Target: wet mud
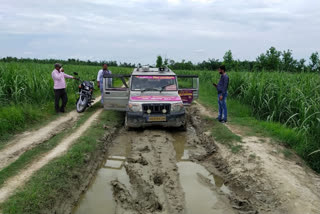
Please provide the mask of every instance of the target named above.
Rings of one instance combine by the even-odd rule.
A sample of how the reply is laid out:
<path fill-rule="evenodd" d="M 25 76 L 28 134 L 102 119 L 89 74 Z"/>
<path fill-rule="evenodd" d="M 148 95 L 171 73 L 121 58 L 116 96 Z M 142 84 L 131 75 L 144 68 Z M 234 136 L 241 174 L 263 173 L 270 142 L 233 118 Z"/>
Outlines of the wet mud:
<path fill-rule="evenodd" d="M 166 214 L 193 214 L 204 213 L 208 214 L 225 213 L 247 214 L 282 213 L 308 213 L 313 214 L 320 213 L 318 191 L 320 178 L 312 172 L 273 154 L 276 147 L 265 139 L 243 136 L 243 146 L 244 150 L 235 155 L 225 146 L 214 141 L 211 132 L 211 124 L 201 116 L 213 117 L 212 113 L 207 111 L 203 106 L 195 105 L 190 107 L 188 111 L 188 126 L 186 132 L 181 132 L 170 129 L 156 128 L 141 130 L 126 131 L 122 129 L 111 144 L 107 153 L 107 157 L 97 175 L 88 190 L 82 197 L 73 213 L 80 214 L 88 213 L 147 214 L 151 213 Z M 309 180 L 309 184 L 304 184 L 302 180 Z"/>
<path fill-rule="evenodd" d="M 223 178 L 207 170 L 196 158 L 202 157 L 207 157 L 215 151 L 214 145 L 207 145 L 207 141 L 198 136 L 195 127 L 189 126 L 187 132 L 183 132 L 168 130 L 152 129 L 148 129 L 141 131 L 128 131 L 122 130 L 112 143 L 105 161 L 88 190 L 82 197 L 73 213 L 80 214 L 91 212 L 92 213 L 137 213 L 141 214 L 156 213 L 167 214 L 184 213 L 189 214 L 198 213 L 199 209 L 203 213 L 238 213 L 238 210 L 234 208 L 231 199 L 231 190 L 226 186 Z"/>

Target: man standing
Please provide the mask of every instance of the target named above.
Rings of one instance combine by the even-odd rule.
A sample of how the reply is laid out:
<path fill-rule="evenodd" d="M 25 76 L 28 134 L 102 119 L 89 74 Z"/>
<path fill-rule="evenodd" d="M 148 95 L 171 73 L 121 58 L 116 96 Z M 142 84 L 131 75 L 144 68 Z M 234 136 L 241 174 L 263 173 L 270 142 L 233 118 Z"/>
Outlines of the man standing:
<path fill-rule="evenodd" d="M 55 109 L 56 113 L 62 112 L 63 114 L 65 111 L 65 107 L 67 103 L 68 100 L 66 91 L 66 87 L 65 78 L 75 79 L 73 78 L 75 77 L 65 74 L 61 64 L 57 63 L 54 66 L 55 68 L 52 73 L 52 77 L 54 82 L 54 86 L 55 102 Z M 63 106 L 59 107 L 59 102 L 61 98 L 62 100 L 62 105 Z"/>
<path fill-rule="evenodd" d="M 103 106 L 103 79 L 104 75 L 111 74 L 113 73 L 109 70 L 108 69 L 108 65 L 105 63 L 104 63 L 101 70 L 99 70 L 97 77 L 97 84 L 100 89 L 101 93 L 101 103 Z M 109 89 L 112 85 L 112 78 L 108 78 L 107 80 L 108 84 Z"/>
<path fill-rule="evenodd" d="M 218 70 L 221 76 L 218 85 L 214 84 L 213 85 L 217 88 L 218 94 L 218 98 L 219 114 L 217 119 L 221 122 L 223 123 L 227 122 L 227 104 L 226 106 L 227 91 L 229 83 L 229 78 L 227 74 L 226 73 L 226 69 L 224 65 L 223 65 L 219 67 L 219 70 Z M 223 119 L 222 117 L 223 115 Z"/>

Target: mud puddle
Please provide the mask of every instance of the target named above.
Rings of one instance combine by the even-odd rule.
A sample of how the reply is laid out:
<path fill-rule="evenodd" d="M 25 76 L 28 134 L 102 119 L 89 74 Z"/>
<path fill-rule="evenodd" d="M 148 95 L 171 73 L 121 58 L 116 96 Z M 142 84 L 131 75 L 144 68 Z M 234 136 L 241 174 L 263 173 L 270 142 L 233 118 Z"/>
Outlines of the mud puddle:
<path fill-rule="evenodd" d="M 230 191 L 228 187 L 224 185 L 224 180 L 220 176 L 214 175 L 208 171 L 201 165 L 191 161 L 190 158 L 189 151 L 193 149 L 188 143 L 188 139 L 191 138 L 187 136 L 194 130 L 189 130 L 189 134 L 181 132 L 173 134 L 174 142 L 173 140 L 173 145 L 175 149 L 180 182 L 185 193 L 186 206 L 185 213 L 188 214 L 199 213 L 200 209 L 202 213 L 216 213 L 214 214 L 234 213 L 233 209 L 232 209 L 228 203 L 228 199 L 223 195 L 229 195 Z"/>
<path fill-rule="evenodd" d="M 181 184 L 185 193 L 186 205 L 186 214 L 193 214 L 197 213 L 201 210 L 202 213 L 207 213 L 222 214 L 229 213 L 227 214 L 235 213 L 229 204 L 226 194 L 230 194 L 230 190 L 223 184 L 223 180 L 219 177 L 211 174 L 202 166 L 193 162 L 187 161 L 177 163 L 179 171 Z"/>
<path fill-rule="evenodd" d="M 90 213 L 97 214 L 111 214 L 115 213 L 116 208 L 116 204 L 114 199 L 112 195 L 113 191 L 112 190 L 111 181 L 116 180 L 126 185 L 130 185 L 128 176 L 124 167 L 128 155 L 130 151 L 130 140 L 127 135 L 123 135 L 116 138 L 113 143 L 115 145 L 109 150 L 113 154 L 108 155 L 106 159 L 103 163 L 95 178 L 91 183 L 86 193 L 81 196 L 78 206 L 74 208 L 72 213 L 77 214 L 86 214 Z"/>
<path fill-rule="evenodd" d="M 96 213 L 184 213 L 190 214 L 197 213 L 201 210 L 202 213 L 234 213 L 227 197 L 230 191 L 225 185 L 221 177 L 211 174 L 202 166 L 190 160 L 190 154 L 195 147 L 188 142 L 194 138 L 188 135 L 193 132 L 172 132 L 156 130 L 146 130 L 142 132 L 123 132 L 114 140 L 113 144 L 108 153 L 108 157 L 101 168 L 87 191 L 80 200 L 78 206 L 73 210 L 73 214 Z"/>

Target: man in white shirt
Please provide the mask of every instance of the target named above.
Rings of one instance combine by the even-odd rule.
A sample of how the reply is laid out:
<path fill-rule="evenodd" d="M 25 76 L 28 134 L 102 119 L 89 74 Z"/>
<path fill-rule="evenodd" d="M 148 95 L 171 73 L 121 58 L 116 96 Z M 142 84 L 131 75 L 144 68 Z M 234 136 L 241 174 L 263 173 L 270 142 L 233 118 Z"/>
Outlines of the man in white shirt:
<path fill-rule="evenodd" d="M 101 93 L 101 104 L 103 104 L 103 76 L 108 74 L 112 74 L 113 73 L 109 70 L 108 69 L 108 65 L 105 63 L 104 63 L 101 70 L 99 70 L 97 77 L 97 84 L 100 89 Z M 108 83 L 108 87 L 111 88 L 112 84 L 112 78 L 109 78 L 107 79 Z"/>

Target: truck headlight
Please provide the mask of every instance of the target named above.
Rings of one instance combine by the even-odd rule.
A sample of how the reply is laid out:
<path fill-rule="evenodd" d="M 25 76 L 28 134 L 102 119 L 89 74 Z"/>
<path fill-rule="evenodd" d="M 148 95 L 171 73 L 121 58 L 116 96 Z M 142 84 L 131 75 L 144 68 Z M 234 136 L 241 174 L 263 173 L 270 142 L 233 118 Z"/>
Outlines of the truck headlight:
<path fill-rule="evenodd" d="M 136 112 L 142 112 L 142 105 L 137 103 L 129 103 L 128 107 L 129 109 L 129 111 Z"/>
<path fill-rule="evenodd" d="M 174 103 L 176 104 L 171 104 L 171 112 L 180 112 L 184 110 L 184 107 L 182 103 Z"/>

